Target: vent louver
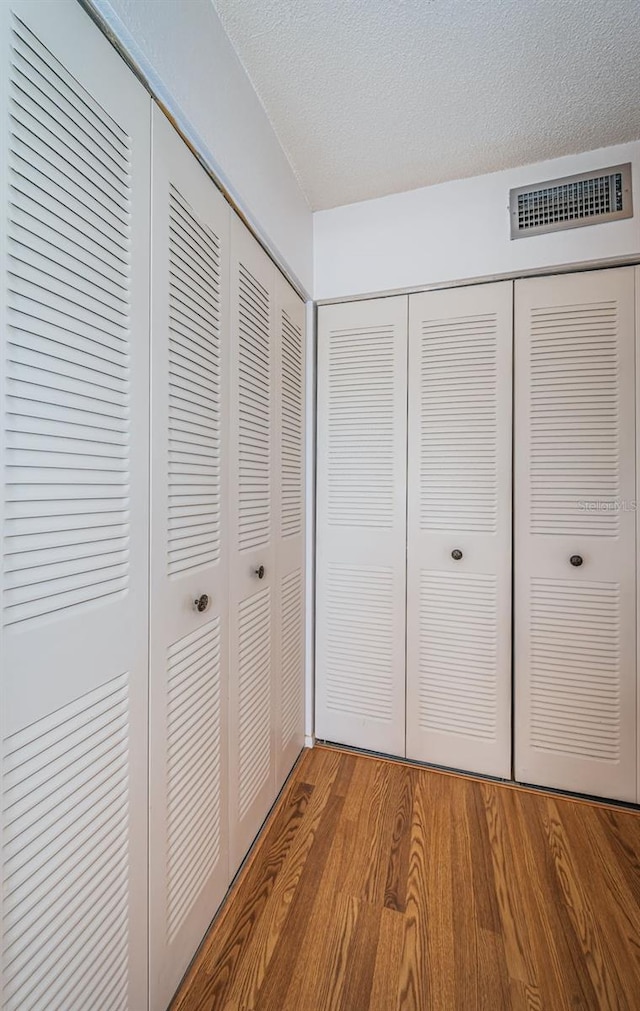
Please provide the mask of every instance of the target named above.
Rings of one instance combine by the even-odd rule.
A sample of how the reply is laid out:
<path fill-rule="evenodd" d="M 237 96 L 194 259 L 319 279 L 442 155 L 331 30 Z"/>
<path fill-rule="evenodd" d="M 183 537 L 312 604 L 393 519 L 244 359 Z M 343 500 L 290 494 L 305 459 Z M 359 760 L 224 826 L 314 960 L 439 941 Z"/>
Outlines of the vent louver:
<path fill-rule="evenodd" d="M 631 164 L 627 163 L 598 171 L 565 177 L 530 186 L 510 189 L 511 239 L 632 217 Z"/>

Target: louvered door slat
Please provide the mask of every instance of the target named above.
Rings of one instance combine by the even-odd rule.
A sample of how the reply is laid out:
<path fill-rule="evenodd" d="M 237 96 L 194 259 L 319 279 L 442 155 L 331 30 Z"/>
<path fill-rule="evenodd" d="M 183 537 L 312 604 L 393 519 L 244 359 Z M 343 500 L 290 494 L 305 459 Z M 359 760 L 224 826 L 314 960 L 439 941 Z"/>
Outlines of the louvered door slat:
<path fill-rule="evenodd" d="M 318 356 L 317 643 L 316 732 L 319 737 L 338 742 L 403 755 L 405 746 L 405 554 L 406 464 L 407 298 L 401 297 L 322 307 L 319 312 Z"/>
<path fill-rule="evenodd" d="M 228 528 L 226 522 L 229 369 L 228 264 L 229 209 L 222 197 L 161 113 L 154 109 L 153 142 L 152 381 L 153 387 L 151 552 L 150 790 L 152 816 L 150 838 L 150 1004 L 152 1011 L 166 1008 L 228 885 L 227 714 L 228 692 Z M 193 607 L 195 599 L 208 593 L 210 604 L 202 614 Z"/>
<path fill-rule="evenodd" d="M 409 296 L 409 395 L 407 641 L 407 753 L 410 757 L 487 774 L 510 775 L 510 703 L 511 359 L 511 284 L 502 283 Z M 451 555 L 456 549 L 462 553 L 457 561 Z"/>
<path fill-rule="evenodd" d="M 634 272 L 632 268 L 524 281 L 516 286 L 516 421 L 520 450 L 516 457 L 515 662 L 516 714 L 516 776 L 524 781 L 626 800 L 637 798 L 636 632 L 635 587 Z M 570 564 L 572 555 L 584 559 L 578 568 Z"/>
<path fill-rule="evenodd" d="M 7 123 L 0 173 L 6 215 L 1 243 L 3 285 L 0 306 L 2 400 L 3 548 L 0 711 L 2 750 L 2 1007 L 10 1011 L 82 1011 L 94 1007 L 114 1011 L 147 1006 L 146 952 L 147 948 L 146 879 L 147 806 L 148 420 L 149 97 L 76 2 L 45 4 L 13 0 L 0 10 L 0 39 L 9 60 L 3 64 L 3 122 Z"/>

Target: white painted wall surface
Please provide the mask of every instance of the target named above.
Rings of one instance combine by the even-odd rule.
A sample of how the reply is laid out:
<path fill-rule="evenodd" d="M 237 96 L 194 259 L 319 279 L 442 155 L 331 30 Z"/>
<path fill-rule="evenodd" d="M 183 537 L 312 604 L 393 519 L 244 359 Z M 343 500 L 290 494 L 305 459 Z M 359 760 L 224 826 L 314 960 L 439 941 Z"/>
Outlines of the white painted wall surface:
<path fill-rule="evenodd" d="M 259 100 L 209 0 L 88 0 L 143 72 L 155 90 L 279 264 L 284 265 L 306 294 L 312 293 L 312 216 L 310 208 Z"/>
<path fill-rule="evenodd" d="M 514 169 L 441 184 L 314 213 L 315 298 L 321 300 L 406 288 L 616 256 L 640 254 L 640 142 L 633 142 Z M 632 161 L 634 218 L 510 241 L 509 188 L 622 163 Z"/>

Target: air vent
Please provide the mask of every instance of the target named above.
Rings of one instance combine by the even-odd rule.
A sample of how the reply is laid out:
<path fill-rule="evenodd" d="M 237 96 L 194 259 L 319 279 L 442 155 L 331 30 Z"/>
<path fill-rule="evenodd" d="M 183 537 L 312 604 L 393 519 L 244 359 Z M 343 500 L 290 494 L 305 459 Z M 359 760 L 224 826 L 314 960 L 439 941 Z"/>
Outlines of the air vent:
<path fill-rule="evenodd" d="M 627 163 L 598 171 L 565 177 L 540 184 L 510 190 L 511 239 L 632 217 L 631 164 Z"/>

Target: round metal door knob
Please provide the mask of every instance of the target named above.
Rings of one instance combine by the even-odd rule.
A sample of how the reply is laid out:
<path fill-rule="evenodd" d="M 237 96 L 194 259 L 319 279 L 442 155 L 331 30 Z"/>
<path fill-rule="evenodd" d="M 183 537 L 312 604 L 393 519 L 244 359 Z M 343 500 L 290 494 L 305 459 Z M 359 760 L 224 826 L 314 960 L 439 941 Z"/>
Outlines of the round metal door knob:
<path fill-rule="evenodd" d="M 576 554 L 571 556 L 569 560 L 571 565 L 575 567 L 579 567 L 583 565 L 583 560 L 582 556 Z"/>
<path fill-rule="evenodd" d="M 205 612 L 208 608 L 210 603 L 210 599 L 209 595 L 205 593 L 194 599 L 194 609 L 198 612 Z"/>
<path fill-rule="evenodd" d="M 451 557 L 455 560 L 457 561 L 462 559 L 463 555 L 462 551 L 458 549 L 454 549 L 451 553 Z"/>
<path fill-rule="evenodd" d="M 259 579 L 263 579 L 265 575 L 265 569 L 264 565 L 261 565 L 254 570 L 255 574 L 258 578 Z"/>

